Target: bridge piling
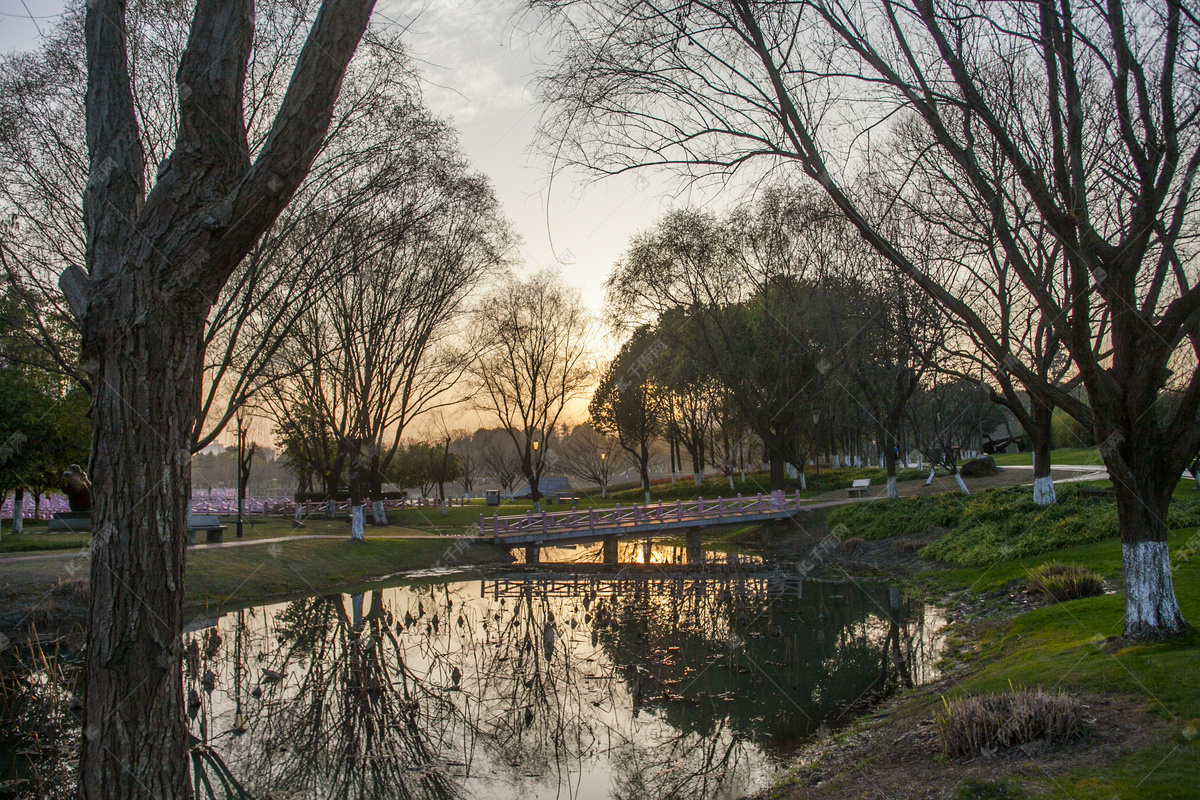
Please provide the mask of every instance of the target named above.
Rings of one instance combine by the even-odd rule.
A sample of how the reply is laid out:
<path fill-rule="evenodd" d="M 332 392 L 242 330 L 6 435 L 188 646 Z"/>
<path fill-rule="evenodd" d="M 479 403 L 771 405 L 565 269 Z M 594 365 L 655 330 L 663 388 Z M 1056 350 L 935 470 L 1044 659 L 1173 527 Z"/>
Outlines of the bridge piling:
<path fill-rule="evenodd" d="M 540 551 L 540 547 L 535 544 L 526 545 L 525 552 L 525 560 L 526 564 L 535 564 L 539 563 Z"/>
<path fill-rule="evenodd" d="M 617 536 L 613 535 L 603 537 L 603 564 L 618 564 L 618 543 Z"/>

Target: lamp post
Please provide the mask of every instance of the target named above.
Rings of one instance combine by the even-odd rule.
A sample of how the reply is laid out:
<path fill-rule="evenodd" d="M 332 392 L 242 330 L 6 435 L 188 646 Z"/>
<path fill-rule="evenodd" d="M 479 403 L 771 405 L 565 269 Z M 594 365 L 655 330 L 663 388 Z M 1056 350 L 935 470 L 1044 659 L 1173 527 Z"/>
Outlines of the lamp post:
<path fill-rule="evenodd" d="M 816 480 L 816 493 L 820 494 L 820 455 L 818 447 L 818 426 L 821 410 L 814 406 L 811 411 L 813 420 L 814 430 L 813 438 L 814 440 L 814 450 L 817 473 Z"/>
<path fill-rule="evenodd" d="M 600 457 L 601 461 L 602 499 L 606 499 L 607 472 L 606 474 L 606 452 L 601 452 Z"/>
<path fill-rule="evenodd" d="M 537 485 L 540 478 L 540 470 L 537 455 L 539 448 L 539 439 L 532 439 L 532 449 L 534 454 L 532 467 L 533 477 L 533 482 L 531 486 L 531 491 L 534 512 L 540 512 L 541 508 L 540 503 L 540 492 Z"/>
<path fill-rule="evenodd" d="M 244 453 L 245 435 L 246 431 L 244 426 L 246 397 L 242 396 L 239 401 L 235 417 L 237 429 L 237 512 L 236 537 L 240 540 L 243 536 L 243 521 L 245 486 Z"/>

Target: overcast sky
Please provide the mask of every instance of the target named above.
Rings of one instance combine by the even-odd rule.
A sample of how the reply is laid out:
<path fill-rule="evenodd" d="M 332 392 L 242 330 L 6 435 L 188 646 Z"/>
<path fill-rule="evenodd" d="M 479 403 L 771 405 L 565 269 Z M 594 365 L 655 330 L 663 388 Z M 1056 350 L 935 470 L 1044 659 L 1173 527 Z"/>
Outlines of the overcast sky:
<path fill-rule="evenodd" d="M 563 175 L 550 184 L 547 160 L 530 151 L 540 112 L 534 101 L 532 81 L 536 68 L 548 58 L 548 38 L 528 29 L 534 21 L 513 19 L 521 0 L 378 0 L 374 24 L 407 27 L 407 43 L 424 79 L 427 103 L 436 113 L 451 117 L 460 131 L 464 150 L 493 182 L 505 210 L 524 243 L 520 255 L 525 271 L 557 265 L 570 285 L 578 286 L 589 306 L 598 311 L 603 298 L 603 283 L 634 232 L 651 224 L 664 210 L 681 201 L 671 195 L 679 188 L 660 175 L 631 175 L 591 184 L 578 175 Z M 55 25 L 63 6 L 62 0 L 0 0 L 0 50 L 35 48 L 39 32 Z"/>

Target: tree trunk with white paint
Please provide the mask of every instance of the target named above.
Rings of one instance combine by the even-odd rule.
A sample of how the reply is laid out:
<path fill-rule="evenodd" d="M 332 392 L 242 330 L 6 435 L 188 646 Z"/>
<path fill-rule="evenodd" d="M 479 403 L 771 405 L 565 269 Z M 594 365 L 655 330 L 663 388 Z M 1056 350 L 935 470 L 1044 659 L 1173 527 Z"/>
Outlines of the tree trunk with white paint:
<path fill-rule="evenodd" d="M 389 524 L 385 509 L 384 501 L 381 499 L 371 501 L 373 521 L 375 525 L 385 526 Z"/>
<path fill-rule="evenodd" d="M 936 470 L 936 466 L 931 466 L 931 468 L 925 484 L 927 486 L 931 485 L 935 478 Z"/>
<path fill-rule="evenodd" d="M 357 541 L 365 541 L 365 518 L 364 507 L 361 503 L 351 504 L 351 539 Z"/>
<path fill-rule="evenodd" d="M 799 475 L 799 486 L 801 490 L 807 490 L 806 479 L 806 474 L 802 471 Z"/>
<path fill-rule="evenodd" d="M 1053 406 L 1040 401 L 1031 394 L 1031 406 L 1030 411 L 1032 422 L 1031 428 L 1028 432 L 1033 443 L 1033 464 L 1034 470 L 1033 499 L 1038 506 L 1048 506 L 1056 503 L 1056 495 L 1051 472 L 1051 458 Z"/>
<path fill-rule="evenodd" d="M 13 506 L 12 529 L 14 534 L 19 534 L 23 532 L 24 488 L 18 487 L 14 493 Z"/>
<path fill-rule="evenodd" d="M 1186 625 L 1174 593 L 1167 541 L 1168 531 L 1166 523 L 1168 509 L 1175 480 L 1163 480 L 1161 486 L 1132 487 L 1119 481 L 1114 481 L 1122 543 L 1125 596 L 1125 615 L 1124 636 L 1135 639 L 1160 639 L 1186 631 Z"/>
<path fill-rule="evenodd" d="M 897 480 L 896 476 L 889 476 L 887 479 L 887 499 L 899 499 Z"/>
<path fill-rule="evenodd" d="M 962 477 L 960 473 L 956 472 L 954 476 L 957 483 L 961 491 L 965 494 L 970 494 L 970 492 Z"/>

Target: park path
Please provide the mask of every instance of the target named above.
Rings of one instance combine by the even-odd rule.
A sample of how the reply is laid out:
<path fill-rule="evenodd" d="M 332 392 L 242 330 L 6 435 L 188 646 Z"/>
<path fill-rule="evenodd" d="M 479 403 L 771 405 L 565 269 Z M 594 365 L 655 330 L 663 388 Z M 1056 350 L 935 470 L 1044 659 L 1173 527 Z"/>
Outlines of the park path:
<path fill-rule="evenodd" d="M 263 538 L 247 538 L 219 543 L 190 545 L 187 549 L 189 552 L 264 544 L 320 539 L 348 540 L 347 534 L 295 534 L 297 535 Z M 0 557 L 0 564 L 42 559 L 86 557 L 87 552 L 86 548 L 72 549 L 7 556 Z M 372 535 L 367 538 L 374 540 L 454 539 L 454 537 L 432 534 L 414 533 L 410 534 L 394 534 Z"/>

